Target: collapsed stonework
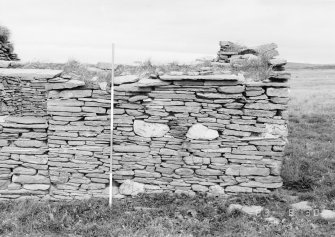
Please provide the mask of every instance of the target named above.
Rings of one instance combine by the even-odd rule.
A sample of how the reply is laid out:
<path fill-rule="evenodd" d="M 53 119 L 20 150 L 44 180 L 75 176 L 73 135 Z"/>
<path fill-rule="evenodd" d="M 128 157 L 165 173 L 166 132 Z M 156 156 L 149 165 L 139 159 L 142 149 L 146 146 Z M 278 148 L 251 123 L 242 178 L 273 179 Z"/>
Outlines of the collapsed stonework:
<path fill-rule="evenodd" d="M 269 76 L 265 80 L 256 81 L 239 73 L 207 67 L 189 71 L 169 72 L 161 76 L 154 75 L 147 78 L 141 78 L 135 75 L 125 75 L 115 78 L 113 138 L 113 189 L 114 197 L 119 198 L 136 195 L 143 192 L 150 193 L 170 192 L 191 195 L 203 192 L 209 195 L 220 196 L 235 193 L 268 193 L 282 185 L 280 174 L 283 152 L 287 138 L 288 73 L 285 73 L 283 60 L 271 59 Z M 3 108 L 0 117 L 0 199 L 34 197 L 58 200 L 108 196 L 110 160 L 110 92 L 106 83 L 86 85 L 83 81 L 75 80 L 59 71 L 51 70 L 10 69 L 0 69 L 0 102 Z M 257 56 L 257 52 L 251 55 Z"/>

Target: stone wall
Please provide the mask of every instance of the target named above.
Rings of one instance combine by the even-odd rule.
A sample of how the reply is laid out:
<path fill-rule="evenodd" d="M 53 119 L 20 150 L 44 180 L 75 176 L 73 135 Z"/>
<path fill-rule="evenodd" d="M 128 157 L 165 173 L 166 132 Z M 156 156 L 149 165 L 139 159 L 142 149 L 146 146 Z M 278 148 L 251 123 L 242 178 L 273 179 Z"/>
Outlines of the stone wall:
<path fill-rule="evenodd" d="M 94 196 L 99 197 L 108 195 L 110 142 L 110 93 L 96 85 L 86 86 L 83 81 L 72 80 L 70 76 L 62 75 L 62 71 L 48 70 L 10 69 L 0 69 L 0 76 L 1 100 L 3 104 L 0 116 L 0 199 L 13 199 L 29 197 L 56 199 L 88 198 Z"/>
<path fill-rule="evenodd" d="M 288 73 L 284 71 L 285 60 L 272 59 L 268 62 L 270 70 L 267 78 L 261 81 L 256 81 L 242 73 L 234 73 L 226 68 L 207 67 L 155 75 L 143 78 L 133 75 L 120 76 L 115 78 L 113 138 L 113 189 L 114 197 L 118 198 L 143 192 L 152 193 L 164 192 L 194 194 L 204 192 L 210 195 L 223 195 L 235 193 L 268 193 L 282 186 L 280 172 L 287 133 Z M 0 199 L 33 197 L 57 200 L 108 196 L 109 182 L 111 136 L 110 119 L 111 110 L 110 99 L 107 83 L 96 84 L 75 80 L 59 71 L 49 70 L 15 69 L 0 69 L 0 166 Z M 254 51 L 243 50 L 235 54 L 234 60 L 243 60 L 251 57 L 241 56 Z M 252 58 L 258 57 L 256 53 Z"/>
<path fill-rule="evenodd" d="M 287 133 L 287 116 L 288 86 L 285 79 L 279 82 L 270 80 L 262 82 L 254 82 L 246 80 L 240 75 L 224 74 L 202 75 L 198 71 L 198 75 L 165 75 L 157 79 L 142 79 L 134 83 L 121 85 L 115 88 L 114 153 L 113 176 L 117 183 L 122 183 L 129 179 L 137 183 L 146 184 L 141 187 L 147 192 L 161 192 L 166 191 L 191 194 L 198 192 L 208 192 L 214 195 L 227 193 L 246 192 L 267 193 L 282 186 L 282 180 L 280 176 L 280 170 Z M 127 182 L 128 187 L 134 186 Z M 124 190 L 121 184 L 120 190 Z"/>

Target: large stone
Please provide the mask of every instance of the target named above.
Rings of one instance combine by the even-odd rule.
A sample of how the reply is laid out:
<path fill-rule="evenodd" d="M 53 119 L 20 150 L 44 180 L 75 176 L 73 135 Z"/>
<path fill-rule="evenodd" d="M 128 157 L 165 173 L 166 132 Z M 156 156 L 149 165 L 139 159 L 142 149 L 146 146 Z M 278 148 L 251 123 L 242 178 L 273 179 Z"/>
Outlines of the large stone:
<path fill-rule="evenodd" d="M 45 156 L 35 156 L 22 154 L 21 156 L 20 154 L 20 161 L 34 164 L 47 164 L 48 160 L 48 158 L 45 154 Z M 27 154 L 29 154 L 28 152 Z"/>
<path fill-rule="evenodd" d="M 58 98 L 67 98 L 65 99 L 74 98 L 78 98 L 91 97 L 92 93 L 92 90 L 64 90 L 57 93 L 52 93 L 55 94 L 51 97 Z M 50 94 L 49 95 L 50 97 Z"/>
<path fill-rule="evenodd" d="M 321 218 L 326 220 L 329 221 L 334 221 L 335 219 L 335 211 L 329 210 L 322 210 L 320 214 L 320 216 Z"/>
<path fill-rule="evenodd" d="M 146 78 L 139 80 L 138 85 L 138 87 L 148 87 L 155 86 L 153 87 L 161 86 L 165 86 L 170 84 L 170 82 L 159 80 L 161 79 L 153 79 Z"/>
<path fill-rule="evenodd" d="M 197 75 L 193 76 L 189 75 L 174 75 L 176 76 L 170 75 L 166 75 L 160 76 L 160 79 L 163 80 L 171 81 L 182 80 L 213 80 L 224 81 L 226 80 L 231 81 L 235 81 L 239 79 L 240 78 L 236 75 L 230 74 L 223 74 L 219 75 Z"/>
<path fill-rule="evenodd" d="M 136 134 L 143 137 L 162 137 L 169 131 L 169 127 L 165 124 L 153 123 L 148 123 L 141 120 L 135 120 L 133 125 L 135 134 Z"/>
<path fill-rule="evenodd" d="M 44 118 L 31 116 L 17 117 L 11 116 L 9 116 L 5 118 L 5 121 L 10 123 L 27 124 L 44 124 L 48 121 Z"/>
<path fill-rule="evenodd" d="M 211 140 L 215 139 L 219 137 L 219 133 L 216 130 L 210 129 L 201 124 L 195 124 L 191 126 L 186 135 L 187 137 L 191 139 L 204 140 Z"/>
<path fill-rule="evenodd" d="M 289 96 L 288 92 L 289 94 L 288 88 L 267 88 L 267 91 L 266 92 L 268 96 L 281 97 L 287 97 Z"/>
<path fill-rule="evenodd" d="M 74 88 L 82 86 L 84 86 L 86 82 L 72 79 L 64 83 L 50 83 L 46 84 L 46 90 L 52 90 L 69 89 Z"/>
<path fill-rule="evenodd" d="M 0 69 L 0 76 L 7 77 L 20 77 L 22 81 L 23 80 L 30 80 L 28 81 L 35 79 L 50 79 L 58 76 L 64 71 L 60 70 L 40 69 L 25 69 L 19 68 L 21 69 L 11 68 L 7 68 L 5 69 Z"/>
<path fill-rule="evenodd" d="M 34 147 L 38 148 L 39 147 L 46 146 L 46 144 L 41 141 L 35 140 L 18 140 L 14 142 L 15 145 L 19 147 Z"/>
<path fill-rule="evenodd" d="M 115 145 L 114 144 L 113 149 L 115 152 L 130 153 L 138 153 L 149 152 L 150 150 L 151 149 L 147 146 L 133 145 Z"/>
<path fill-rule="evenodd" d="M 36 174 L 36 170 L 31 168 L 19 167 L 18 167 L 14 169 L 13 172 L 14 174 L 25 175 L 32 175 Z"/>
<path fill-rule="evenodd" d="M 188 168 L 178 168 L 180 169 L 176 169 L 175 172 L 177 175 L 184 176 L 189 176 L 193 174 L 194 172 L 192 169 Z"/>
<path fill-rule="evenodd" d="M 28 184 L 48 184 L 50 183 L 50 179 L 48 177 L 40 175 L 13 175 L 12 181 L 15 183 Z"/>
<path fill-rule="evenodd" d="M 270 174 L 270 170 L 267 168 L 251 167 L 242 166 L 240 169 L 240 175 L 243 176 L 255 175 L 256 176 L 268 176 Z"/>
<path fill-rule="evenodd" d="M 144 184 L 135 182 L 131 180 L 126 180 L 120 185 L 119 189 L 119 193 L 123 195 L 128 195 L 135 196 L 139 194 L 144 192 L 145 191 L 144 186 Z"/>
<path fill-rule="evenodd" d="M 300 210 L 304 211 L 311 210 L 312 208 L 309 203 L 308 201 L 302 201 L 297 203 L 291 204 L 291 207 L 296 210 Z"/>
<path fill-rule="evenodd" d="M 245 86 L 241 86 L 237 85 L 238 86 L 227 86 L 219 87 L 218 90 L 219 92 L 231 94 L 240 93 L 244 92 L 245 88 Z"/>
<path fill-rule="evenodd" d="M 50 186 L 49 184 L 24 184 L 23 187 L 24 189 L 31 190 L 47 190 L 51 187 Z"/>
<path fill-rule="evenodd" d="M 116 76 L 114 79 L 114 84 L 117 85 L 129 83 L 133 83 L 138 81 L 139 79 L 140 78 L 136 75 L 126 75 L 124 76 Z"/>

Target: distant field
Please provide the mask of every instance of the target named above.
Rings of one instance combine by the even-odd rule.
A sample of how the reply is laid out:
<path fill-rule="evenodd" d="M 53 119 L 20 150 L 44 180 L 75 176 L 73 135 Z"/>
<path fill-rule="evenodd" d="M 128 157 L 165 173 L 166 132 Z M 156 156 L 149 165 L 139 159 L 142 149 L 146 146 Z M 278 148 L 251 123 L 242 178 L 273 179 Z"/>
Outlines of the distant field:
<path fill-rule="evenodd" d="M 290 92 L 291 100 L 290 113 L 294 115 L 301 114 L 310 114 L 314 113 L 326 115 L 335 114 L 335 69 L 293 69 L 289 70 L 292 74 L 292 79 L 290 82 L 291 88 Z"/>

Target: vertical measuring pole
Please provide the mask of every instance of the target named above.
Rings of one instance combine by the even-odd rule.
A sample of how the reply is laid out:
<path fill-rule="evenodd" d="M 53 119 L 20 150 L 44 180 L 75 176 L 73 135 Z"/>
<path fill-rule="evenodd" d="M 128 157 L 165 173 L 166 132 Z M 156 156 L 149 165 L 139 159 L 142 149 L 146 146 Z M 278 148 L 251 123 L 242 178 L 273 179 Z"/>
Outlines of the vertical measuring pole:
<path fill-rule="evenodd" d="M 113 193 L 112 188 L 113 178 L 112 173 L 113 155 L 113 133 L 114 109 L 114 69 L 115 71 L 114 64 L 114 60 L 115 46 L 113 42 L 112 47 L 112 65 L 111 84 L 111 108 L 110 121 L 111 119 L 110 128 L 110 152 L 110 181 L 109 200 L 109 206 L 111 209 L 112 205 L 112 197 Z"/>

